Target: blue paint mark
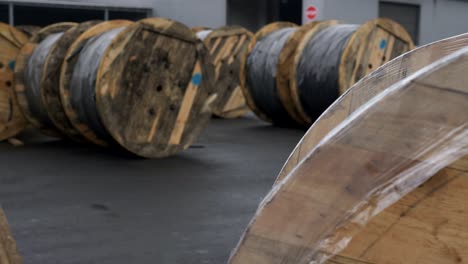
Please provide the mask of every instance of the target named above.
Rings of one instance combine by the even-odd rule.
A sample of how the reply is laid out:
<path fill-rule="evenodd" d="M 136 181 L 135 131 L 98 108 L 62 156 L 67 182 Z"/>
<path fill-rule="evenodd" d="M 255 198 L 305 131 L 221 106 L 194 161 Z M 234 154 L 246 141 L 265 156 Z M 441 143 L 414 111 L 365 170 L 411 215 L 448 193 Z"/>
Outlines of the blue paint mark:
<path fill-rule="evenodd" d="M 197 74 L 193 75 L 192 80 L 193 85 L 198 86 L 199 86 L 202 80 L 202 74 L 200 73 L 195 73 Z"/>
<path fill-rule="evenodd" d="M 387 45 L 387 41 L 384 39 L 382 39 L 380 45 L 380 49 L 385 49 Z"/>
<path fill-rule="evenodd" d="M 13 71 L 15 67 L 16 61 L 10 61 L 8 64 L 9 68 Z"/>

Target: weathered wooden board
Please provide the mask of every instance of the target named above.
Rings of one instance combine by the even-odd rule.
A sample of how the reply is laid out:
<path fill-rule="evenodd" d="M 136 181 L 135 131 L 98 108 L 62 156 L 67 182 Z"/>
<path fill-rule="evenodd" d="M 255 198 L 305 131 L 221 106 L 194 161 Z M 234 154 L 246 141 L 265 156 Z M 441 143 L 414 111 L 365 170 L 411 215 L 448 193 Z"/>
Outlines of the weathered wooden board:
<path fill-rule="evenodd" d="M 61 137 L 62 133 L 54 125 L 46 112 L 45 107 L 46 104 L 40 94 L 37 94 L 34 98 L 28 97 L 28 90 L 32 89 L 31 87 L 27 87 L 28 80 L 25 79 L 25 73 L 29 64 L 29 60 L 40 43 L 50 35 L 64 32 L 77 25 L 76 23 L 62 22 L 64 23 L 59 23 L 48 26 L 42 29 L 29 40 L 22 48 L 18 56 L 15 71 L 15 91 L 18 102 L 24 115 L 31 125 L 48 135 L 53 136 Z M 39 82 L 40 90 L 42 91 L 44 77 Z M 38 105 L 34 109 L 33 105 Z M 43 71 L 42 78 L 45 75 Z"/>
<path fill-rule="evenodd" d="M 399 83 L 396 91 L 373 103 L 375 112 L 360 112 L 341 133 L 334 131 L 335 138 L 329 138 L 316 149 L 317 144 L 330 131 L 365 102 L 384 89 L 431 62 L 466 45 L 468 36 L 464 35 L 424 47 L 396 59 L 360 82 L 327 111 L 311 129 L 291 157 L 280 176 L 288 174 L 287 178 L 282 177 L 271 196 L 263 203 L 232 260 L 232 263 L 307 263 L 302 261 L 318 260 L 329 253 L 337 253 L 344 249 L 339 256 L 331 259 L 329 263 L 462 263 L 468 254 L 467 225 L 468 211 L 464 202 L 468 196 L 467 157 L 450 165 L 450 159 L 433 161 L 432 165 L 449 165 L 419 188 L 416 178 L 423 182 L 442 168 L 427 167 L 427 161 L 439 146 L 455 138 L 456 133 L 444 138 L 449 132 L 443 128 L 466 132 L 466 116 L 462 110 L 468 108 L 464 72 L 468 63 L 466 51 L 427 69 L 412 81 Z M 382 187 L 378 183 L 389 176 L 392 183 L 399 187 L 395 204 L 373 218 L 378 200 L 373 200 L 364 207 L 369 215 L 362 224 L 369 222 L 365 227 L 356 224 L 356 214 L 350 214 L 350 202 L 359 201 L 359 191 L 370 191 L 369 186 Z M 399 170 L 408 172 L 409 168 L 419 168 L 419 174 L 406 180 L 407 186 L 391 179 Z M 427 147 L 425 141 L 433 143 L 434 149 L 425 155 L 414 155 L 415 146 Z M 466 136 L 451 142 L 457 147 L 464 146 L 466 152 Z M 437 143 L 430 133 L 435 133 L 444 139 Z M 396 92 L 402 96 L 395 97 Z M 371 91 L 376 86 L 377 91 Z"/>
<path fill-rule="evenodd" d="M 227 119 L 240 117 L 245 115 L 249 110 L 242 92 L 240 77 L 241 64 L 245 59 L 249 45 L 254 37 L 252 33 L 242 27 L 234 26 L 227 26 L 211 31 L 203 40 L 210 54 L 210 60 L 213 64 L 214 78 L 215 85 L 218 97 L 213 106 L 213 112 L 216 116 Z"/>
<path fill-rule="evenodd" d="M 0 209 L 0 263 L 5 264 L 19 264 L 23 263 L 21 257 L 18 252 L 15 241 L 12 235 L 5 215 L 2 209 Z"/>
<path fill-rule="evenodd" d="M 26 121 L 18 105 L 14 92 L 14 87 L 15 83 L 14 78 L 14 70 L 16 62 L 16 58 L 21 48 L 28 40 L 27 36 L 14 28 L 4 23 L 0 23 L 0 103 L 0 141 L 13 137 L 24 129 L 26 125 Z"/>

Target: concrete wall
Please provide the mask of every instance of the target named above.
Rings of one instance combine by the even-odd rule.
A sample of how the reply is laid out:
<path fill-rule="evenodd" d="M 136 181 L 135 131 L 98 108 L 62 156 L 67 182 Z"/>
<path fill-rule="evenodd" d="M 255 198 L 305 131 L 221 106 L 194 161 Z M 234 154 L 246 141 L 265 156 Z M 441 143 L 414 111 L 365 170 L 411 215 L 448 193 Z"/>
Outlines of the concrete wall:
<path fill-rule="evenodd" d="M 191 27 L 197 26 L 218 27 L 226 25 L 226 0 L 152 0 L 153 2 L 154 15 L 173 19 L 181 22 Z"/>

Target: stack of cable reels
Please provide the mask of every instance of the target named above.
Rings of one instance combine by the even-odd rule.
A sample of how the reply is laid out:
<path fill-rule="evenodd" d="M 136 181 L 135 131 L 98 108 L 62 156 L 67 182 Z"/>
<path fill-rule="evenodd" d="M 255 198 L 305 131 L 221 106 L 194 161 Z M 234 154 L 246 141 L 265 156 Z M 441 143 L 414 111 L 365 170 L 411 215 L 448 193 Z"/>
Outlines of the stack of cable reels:
<path fill-rule="evenodd" d="M 15 136 L 19 133 L 26 127 L 27 123 L 21 111 L 16 99 L 14 92 L 14 87 L 15 83 L 14 78 L 14 70 L 16 63 L 16 58 L 22 47 L 28 40 L 27 35 L 12 27 L 4 23 L 0 23 L 0 141 L 6 140 Z"/>
<path fill-rule="evenodd" d="M 257 33 L 257 43 L 253 46 L 246 64 L 245 72 L 247 85 L 245 92 L 250 100 L 249 104 L 261 118 L 277 125 L 297 125 L 308 126 L 314 122 L 340 95 L 360 79 L 391 59 L 403 53 L 412 49 L 414 45 L 408 33 L 398 23 L 385 19 L 375 19 L 360 26 L 356 25 L 341 24 L 336 21 L 315 22 L 298 28 L 291 24 L 277 23 L 266 26 Z"/>
<path fill-rule="evenodd" d="M 175 21 L 159 18 L 149 18 L 131 24 L 101 23 L 83 33 L 71 46 L 65 58 L 61 73 L 60 84 L 60 91 L 63 108 L 74 128 L 89 141 L 105 146 L 120 146 L 132 153 L 142 157 L 155 158 L 171 156 L 187 148 L 193 144 L 208 123 L 212 113 L 211 106 L 216 99 L 211 80 L 212 76 L 207 73 L 208 54 L 203 44 L 189 28 Z"/>
<path fill-rule="evenodd" d="M 213 30 L 205 28 L 196 28 L 192 29 L 205 44 L 210 52 L 210 56 L 214 69 L 214 79 L 216 88 L 218 92 L 218 98 L 213 107 L 213 114 L 219 117 L 228 119 L 241 117 L 245 115 L 249 110 L 242 92 L 240 76 L 241 65 L 244 63 L 248 47 L 253 38 L 253 34 L 244 28 L 236 26 L 228 26 Z"/>

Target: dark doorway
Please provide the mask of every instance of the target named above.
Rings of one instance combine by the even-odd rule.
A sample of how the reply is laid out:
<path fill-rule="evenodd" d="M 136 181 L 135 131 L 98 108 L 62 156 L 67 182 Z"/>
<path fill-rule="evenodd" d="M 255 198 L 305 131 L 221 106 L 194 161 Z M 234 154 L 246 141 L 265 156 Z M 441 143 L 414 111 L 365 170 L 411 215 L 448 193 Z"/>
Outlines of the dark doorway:
<path fill-rule="evenodd" d="M 110 20 L 117 19 L 124 19 L 128 20 L 135 21 L 146 18 L 148 17 L 148 13 L 144 11 L 135 11 L 115 10 L 110 10 L 109 13 L 109 18 Z"/>
<path fill-rule="evenodd" d="M 104 10 L 79 9 L 75 8 L 63 8 L 51 7 L 29 6 L 20 6 L 16 5 L 14 8 L 15 25 L 29 25 L 46 26 L 54 23 L 65 22 L 82 22 L 92 20 L 104 20 Z"/>
<path fill-rule="evenodd" d="M 391 19 L 401 24 L 409 33 L 413 39 L 416 45 L 419 43 L 420 15 L 421 10 L 419 5 L 388 2 L 380 2 L 379 7 L 379 16 L 382 17 Z"/>
<path fill-rule="evenodd" d="M 8 24 L 9 22 L 9 10 L 8 5 L 1 4 L 0 7 L 0 22 L 2 22 Z"/>
<path fill-rule="evenodd" d="M 279 7 L 279 20 L 282 21 L 287 21 L 295 23 L 299 25 L 303 24 L 302 23 L 302 0 L 280 0 Z"/>

